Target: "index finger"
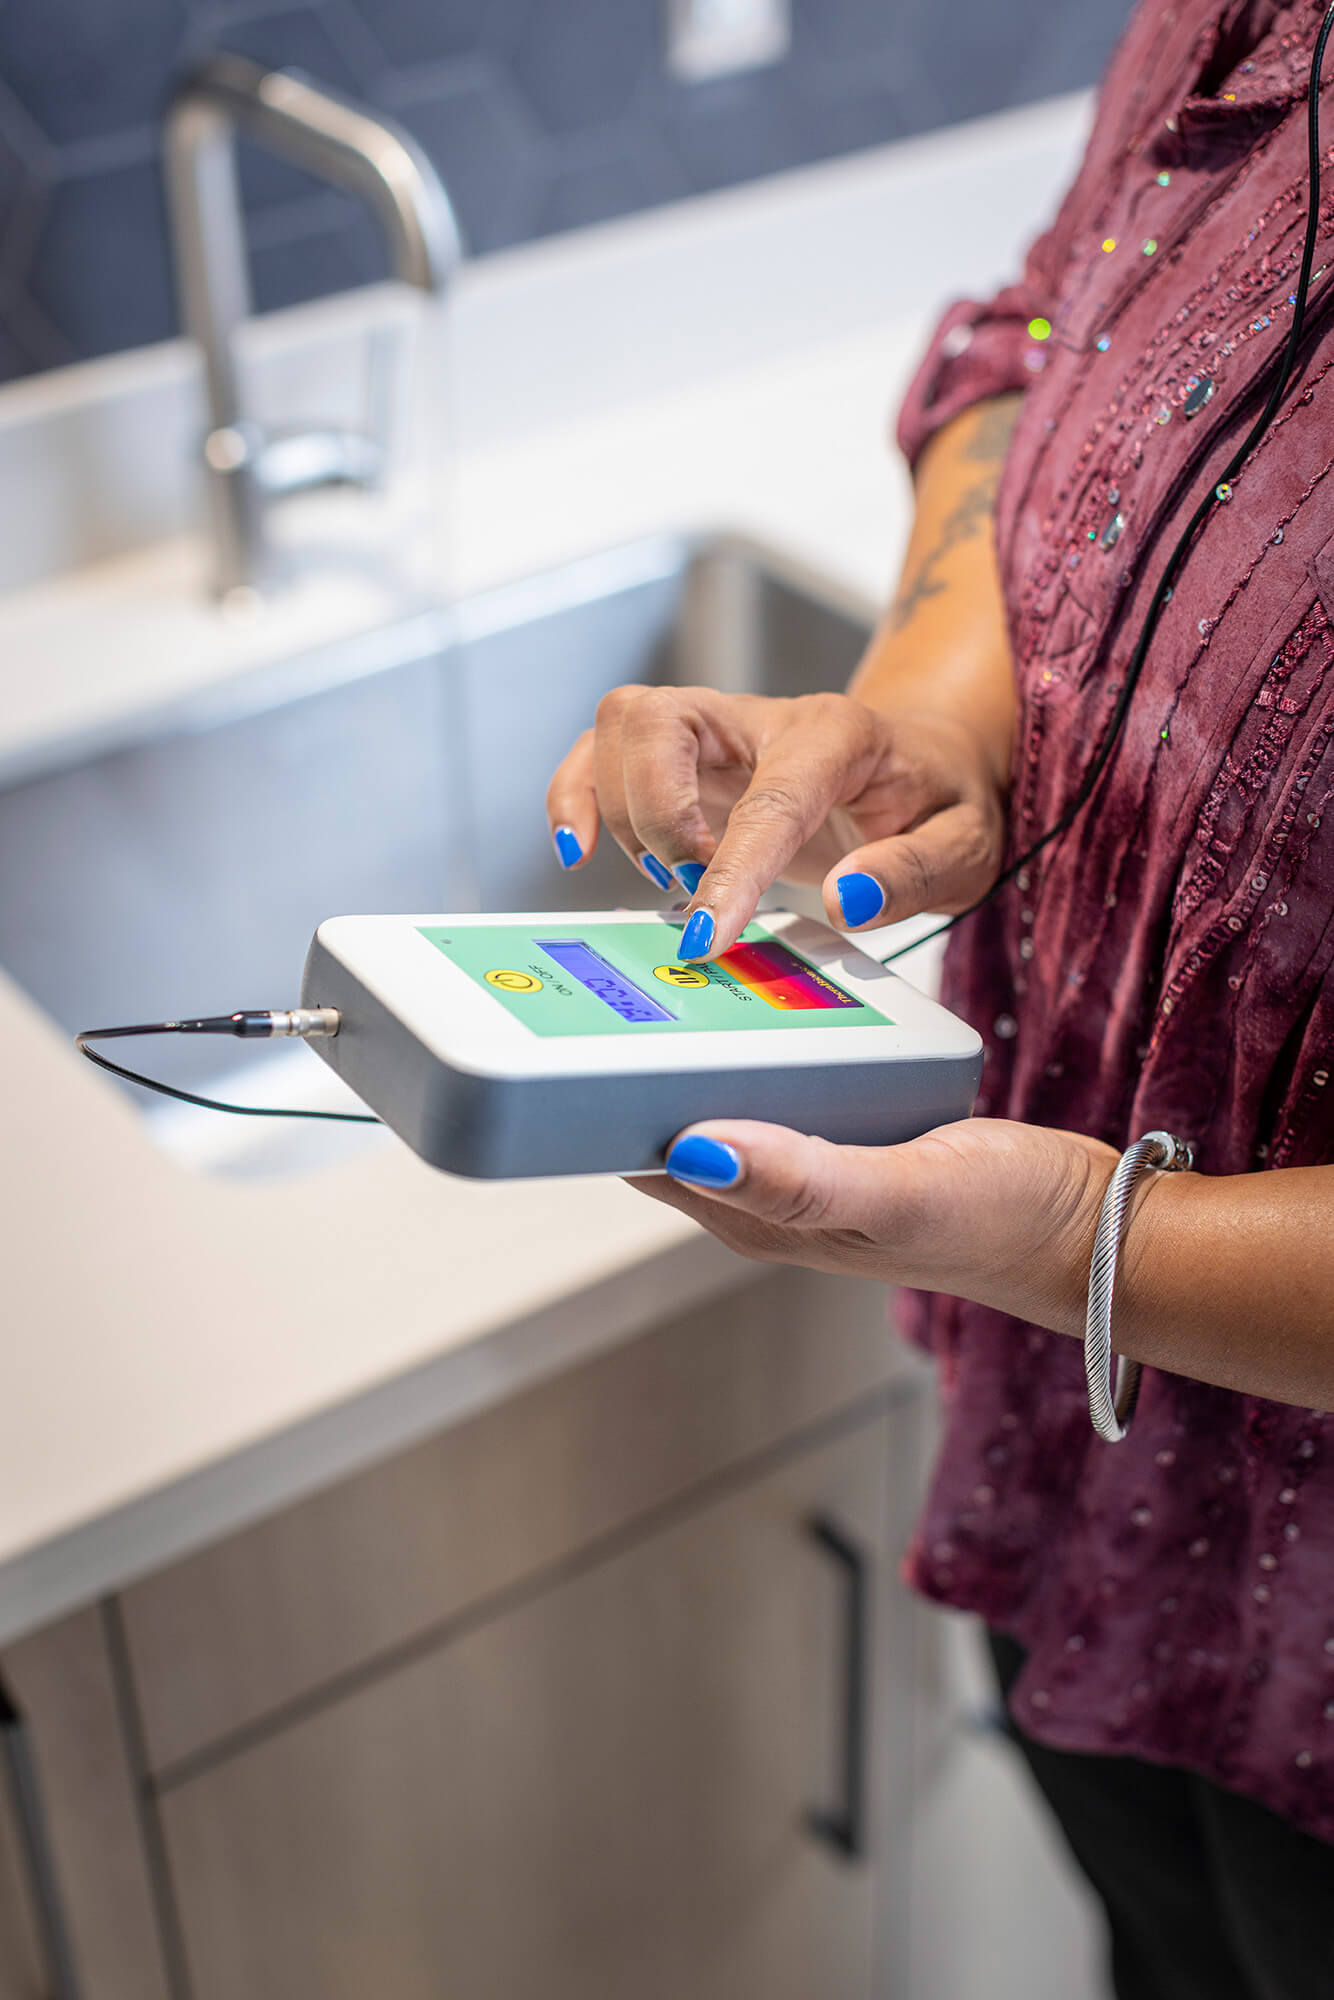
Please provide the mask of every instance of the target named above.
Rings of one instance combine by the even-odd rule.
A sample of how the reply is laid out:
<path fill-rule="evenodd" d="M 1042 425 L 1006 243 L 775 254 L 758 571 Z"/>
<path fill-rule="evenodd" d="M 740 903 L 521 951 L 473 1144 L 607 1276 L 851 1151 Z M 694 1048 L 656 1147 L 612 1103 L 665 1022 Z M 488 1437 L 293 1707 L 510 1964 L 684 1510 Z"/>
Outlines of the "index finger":
<path fill-rule="evenodd" d="M 773 885 L 793 856 L 820 830 L 832 807 L 861 790 L 873 753 L 869 730 L 863 728 L 854 706 L 835 696 L 803 698 L 793 703 L 789 722 L 758 756 L 750 783 L 731 811 L 726 828 L 694 894 L 679 956 L 683 959 L 710 958 L 728 950 L 754 915 L 760 896 Z"/>

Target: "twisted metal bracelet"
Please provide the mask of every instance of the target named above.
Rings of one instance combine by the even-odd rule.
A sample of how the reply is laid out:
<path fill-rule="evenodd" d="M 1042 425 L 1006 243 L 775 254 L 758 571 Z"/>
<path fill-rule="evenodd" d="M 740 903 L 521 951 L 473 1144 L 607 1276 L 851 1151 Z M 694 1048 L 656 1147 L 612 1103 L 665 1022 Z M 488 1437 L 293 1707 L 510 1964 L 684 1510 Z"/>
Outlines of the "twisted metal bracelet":
<path fill-rule="evenodd" d="M 1125 1150 L 1113 1174 L 1102 1203 L 1091 1261 L 1084 1346 L 1090 1417 L 1095 1430 L 1106 1442 L 1119 1442 L 1127 1435 L 1138 1395 L 1141 1364 L 1117 1354 L 1112 1377 L 1111 1316 L 1116 1273 L 1123 1227 L 1136 1183 L 1146 1171 L 1184 1171 L 1194 1166 L 1192 1144 L 1164 1131 L 1150 1131 Z"/>

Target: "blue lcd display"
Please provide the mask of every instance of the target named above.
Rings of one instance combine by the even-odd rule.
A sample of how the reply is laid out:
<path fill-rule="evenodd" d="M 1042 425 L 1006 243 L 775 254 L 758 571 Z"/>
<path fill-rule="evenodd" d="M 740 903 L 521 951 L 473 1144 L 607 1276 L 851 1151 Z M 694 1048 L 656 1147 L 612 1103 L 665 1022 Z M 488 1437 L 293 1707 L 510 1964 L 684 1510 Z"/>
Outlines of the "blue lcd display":
<path fill-rule="evenodd" d="M 556 963 L 615 1012 L 619 1018 L 630 1024 L 670 1021 L 678 1018 L 635 984 L 599 953 L 581 940 L 535 939 L 535 943 Z"/>

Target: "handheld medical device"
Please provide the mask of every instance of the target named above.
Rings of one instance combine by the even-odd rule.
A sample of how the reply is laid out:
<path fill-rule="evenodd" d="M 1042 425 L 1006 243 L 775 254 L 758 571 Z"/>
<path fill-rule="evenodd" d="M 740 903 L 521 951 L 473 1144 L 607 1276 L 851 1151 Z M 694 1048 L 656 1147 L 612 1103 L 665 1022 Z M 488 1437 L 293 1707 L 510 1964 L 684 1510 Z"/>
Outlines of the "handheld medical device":
<path fill-rule="evenodd" d="M 647 912 L 337 917 L 321 925 L 310 948 L 301 993 L 306 1012 L 336 1011 L 338 1032 L 313 1039 L 310 1046 L 422 1159 L 453 1174 L 482 1179 L 657 1170 L 674 1135 L 696 1120 L 738 1116 L 781 1123 L 840 1142 L 884 1145 L 969 1115 L 980 1075 L 983 1045 L 973 1030 L 826 926 L 787 912 L 766 912 L 718 959 L 684 965 L 675 958 L 683 920 Z"/>
<path fill-rule="evenodd" d="M 674 1132 L 700 1117 L 747 1116 L 775 1120 L 848 1142 L 891 1143 L 968 1113 L 980 1073 L 982 1046 L 973 1031 L 822 925 L 770 912 L 719 959 L 682 966 L 671 953 L 673 920 L 620 912 L 587 916 L 343 918 L 322 925 L 310 950 L 303 1007 L 83 1031 L 75 1043 L 98 1067 L 178 1100 L 240 1115 L 386 1122 L 431 1163 L 478 1177 L 653 1169 Z M 1120 683 L 1114 707 L 1076 793 L 1058 819 L 1005 867 L 982 895 L 927 934 L 938 938 L 983 906 L 1076 822 L 1114 753 L 1159 620 L 1201 527 L 1224 501 L 1277 412 L 1297 366 L 1320 219 L 1319 81 L 1334 18 L 1331 0 L 1316 38 L 1306 91 L 1309 200 L 1290 328 L 1263 408 L 1201 498 L 1168 557 Z M 374 1110 L 366 1114 L 239 1105 L 181 1090 L 112 1062 L 89 1045 L 94 1041 L 162 1033 L 303 1036 Z"/>

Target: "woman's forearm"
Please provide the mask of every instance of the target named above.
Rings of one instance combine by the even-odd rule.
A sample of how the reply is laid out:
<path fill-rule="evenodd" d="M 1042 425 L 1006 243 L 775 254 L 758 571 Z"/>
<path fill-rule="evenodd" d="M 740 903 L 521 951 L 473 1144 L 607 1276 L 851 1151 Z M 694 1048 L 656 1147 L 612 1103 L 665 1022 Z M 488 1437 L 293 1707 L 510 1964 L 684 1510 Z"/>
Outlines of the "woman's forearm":
<path fill-rule="evenodd" d="M 1304 1407 L 1334 1409 L 1334 1167 L 1315 1167 L 1217 1177 L 1193 1174 L 1164 1177 L 1151 1187 L 1127 1234 L 1116 1305 L 1116 1339 L 1123 1352 L 1159 1368 Z"/>
<path fill-rule="evenodd" d="M 889 712 L 930 711 L 966 720 L 982 737 L 997 786 L 1008 784 L 1015 698 L 1007 629 L 992 532 L 995 497 L 1003 462 L 1022 398 L 1009 396 L 986 401 L 964 412 L 933 439 L 917 468 L 915 518 L 898 590 L 848 689 L 869 706 Z"/>
<path fill-rule="evenodd" d="M 1334 1409 L 1334 1166 L 1219 1176 L 1194 1173 L 1152 1177 L 1143 1182 L 1124 1235 L 1115 1294 L 1113 1341 L 1118 1351 L 1155 1368 L 1302 1407 Z M 1077 1154 L 1084 1194 L 1051 1258 L 1038 1258 L 1018 1287 L 1028 1295 L 995 1301 L 1006 1309 L 1067 1334 L 1082 1336 L 1092 1244 L 1099 1207 L 1116 1155 L 1093 1142 L 1049 1132 L 1051 1147 Z"/>
<path fill-rule="evenodd" d="M 740 1253 L 973 1300 L 1030 1325 L 1077 1338 L 1083 1335 L 1090 1264 L 1099 1210 L 1118 1156 L 1114 1149 L 1087 1136 L 1005 1120 L 973 1117 L 897 1147 L 838 1147 L 784 1128 L 724 1120 L 691 1129 L 718 1144 L 719 1172 L 695 1188 L 667 1179 L 644 1184 L 646 1191 L 689 1212 Z M 1116 1288 L 1112 1335 L 1114 1349 L 1159 1370 L 1309 1409 L 1334 1410 L 1334 1166 L 1213 1177 L 1198 1173 L 1163 1175 L 1141 1181 L 1125 1235 Z"/>

